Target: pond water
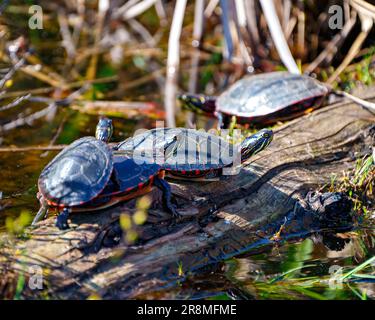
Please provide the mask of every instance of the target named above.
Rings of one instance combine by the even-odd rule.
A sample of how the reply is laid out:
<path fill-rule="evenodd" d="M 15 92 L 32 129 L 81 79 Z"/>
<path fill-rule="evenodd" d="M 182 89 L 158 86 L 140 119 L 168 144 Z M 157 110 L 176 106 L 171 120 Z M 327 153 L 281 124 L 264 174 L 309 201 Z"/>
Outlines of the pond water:
<path fill-rule="evenodd" d="M 197 276 L 192 276 L 175 288 L 153 292 L 141 297 L 152 298 L 159 298 L 256 299 L 346 299 L 375 298 L 374 263 L 366 273 L 372 275 L 365 279 L 359 278 L 349 284 L 333 283 L 330 277 L 341 266 L 344 274 L 375 255 L 375 232 L 372 225 L 352 232 L 347 237 L 347 243 L 343 250 L 337 251 L 328 249 L 319 237 L 313 237 L 292 243 L 281 243 L 260 252 L 250 252 L 207 268 Z M 38 177 L 43 167 L 56 155 L 58 151 L 36 151 L 14 152 L 0 152 L 0 232 L 6 232 L 6 218 L 16 219 L 23 211 L 33 216 L 40 207 L 36 198 Z M 99 115 L 83 113 L 66 107 L 59 107 L 53 112 L 43 118 L 0 134 L 0 147 L 28 147 L 41 145 L 46 146 L 54 139 L 54 144 L 68 144 L 80 137 L 93 135 Z M 148 67 L 149 59 L 141 54 L 128 56 L 118 72 L 121 80 L 97 85 L 86 95 L 87 100 L 97 95 L 102 99 L 155 102 L 162 106 L 163 94 L 158 77 L 147 78 L 151 71 Z M 233 70 L 221 62 L 221 55 L 216 53 L 203 53 L 198 71 L 199 87 L 211 87 L 210 92 L 219 91 Z M 143 114 L 129 120 L 117 115 L 113 118 L 115 130 L 113 141 L 120 141 L 132 135 L 136 129 L 153 127 L 155 118 Z M 42 109 L 46 104 L 25 102 L 19 106 L 0 113 L 0 126 L 26 115 Z M 23 74 L 18 74 L 9 92 L 46 86 Z M 60 58 L 62 51 L 53 52 L 40 38 L 37 42 L 40 46 L 38 53 L 48 63 Z M 182 67 L 181 80 L 186 90 L 189 75 L 190 58 L 184 56 L 181 63 Z M 114 74 L 113 67 L 103 62 L 98 71 L 99 76 L 109 76 Z M 162 53 L 152 61 L 159 67 L 164 66 L 166 53 L 163 40 Z M 187 114 L 180 112 L 178 124 L 183 125 Z M 8 103 L 13 99 L 1 99 L 1 105 Z M 138 84 L 131 85 L 142 77 L 146 79 Z M 213 85 L 215 77 L 222 79 Z M 206 124 L 208 119 L 202 119 L 200 124 Z M 47 33 L 44 37 L 51 39 L 51 35 Z M 51 64 L 54 68 L 59 69 L 59 65 Z"/>

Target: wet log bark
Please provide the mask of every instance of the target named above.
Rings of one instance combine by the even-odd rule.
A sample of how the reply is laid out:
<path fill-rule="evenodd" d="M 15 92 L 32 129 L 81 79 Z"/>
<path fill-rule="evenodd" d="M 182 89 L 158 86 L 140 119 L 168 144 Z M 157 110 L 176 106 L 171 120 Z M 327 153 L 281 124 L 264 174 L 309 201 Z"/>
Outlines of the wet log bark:
<path fill-rule="evenodd" d="M 160 192 L 155 189 L 151 195 L 154 200 L 145 224 L 137 229 L 139 240 L 131 246 L 122 244 L 113 247 L 113 230 L 118 228 L 118 218 L 121 213 L 134 211 L 134 201 L 101 213 L 72 215 L 71 229 L 63 232 L 56 229 L 54 216 L 39 223 L 35 229 L 29 231 L 26 239 L 5 238 L 0 249 L 0 292 L 5 295 L 13 291 L 21 273 L 27 278 L 34 269 L 29 266 L 39 266 L 43 268 L 44 290 L 30 290 L 26 285 L 21 296 L 28 298 L 48 296 L 55 298 L 86 298 L 94 293 L 104 298 L 132 298 L 144 293 L 164 287 L 173 286 L 177 281 L 182 281 L 187 274 L 197 272 L 203 267 L 229 257 L 273 243 L 275 230 L 279 229 L 285 217 L 295 210 L 297 202 L 311 190 L 330 182 L 333 173 L 339 175 L 344 171 L 353 168 L 358 157 L 369 154 L 374 143 L 374 114 L 358 105 L 345 101 L 322 109 L 284 125 L 275 131 L 275 138 L 269 148 L 250 160 L 237 176 L 229 176 L 221 181 L 205 183 L 171 183 L 178 208 L 184 215 L 181 220 L 171 220 L 160 207 Z M 282 230 L 279 236 L 282 240 L 293 236 L 300 237 L 311 232 L 312 224 L 307 223 Z M 375 99 L 374 87 L 363 92 L 362 97 Z"/>

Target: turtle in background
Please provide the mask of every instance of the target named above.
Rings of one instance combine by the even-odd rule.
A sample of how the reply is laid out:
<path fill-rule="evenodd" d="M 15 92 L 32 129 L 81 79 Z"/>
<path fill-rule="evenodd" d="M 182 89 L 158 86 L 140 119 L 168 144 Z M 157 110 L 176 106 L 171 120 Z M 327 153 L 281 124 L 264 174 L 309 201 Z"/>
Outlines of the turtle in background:
<path fill-rule="evenodd" d="M 334 91 L 327 85 L 307 75 L 295 74 L 287 72 L 271 72 L 254 75 L 246 76 L 233 84 L 219 96 L 208 96 L 201 94 L 191 94 L 187 93 L 179 95 L 178 99 L 186 109 L 194 112 L 216 117 L 218 120 L 218 128 L 228 127 L 231 117 L 236 115 L 237 123 L 244 124 L 266 125 L 273 124 L 279 121 L 289 120 L 311 111 L 319 107 L 323 101 L 324 97 L 331 93 L 338 95 L 342 95 L 363 106 L 375 110 L 375 104 L 364 100 L 345 92 L 338 91 Z"/>

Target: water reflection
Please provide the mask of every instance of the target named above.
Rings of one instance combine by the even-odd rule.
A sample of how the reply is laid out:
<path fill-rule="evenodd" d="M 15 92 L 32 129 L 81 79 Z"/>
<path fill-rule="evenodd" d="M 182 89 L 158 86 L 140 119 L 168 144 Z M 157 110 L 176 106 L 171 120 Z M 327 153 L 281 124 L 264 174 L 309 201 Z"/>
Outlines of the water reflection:
<path fill-rule="evenodd" d="M 375 229 L 352 232 L 348 234 L 342 234 L 337 237 L 345 239 L 346 245 L 339 251 L 328 248 L 321 237 L 314 236 L 296 243 L 289 243 L 278 246 L 257 254 L 245 254 L 218 264 L 207 267 L 205 271 L 189 279 L 179 287 L 150 294 L 159 298 L 180 299 L 282 299 L 357 299 L 364 298 L 375 299 L 375 282 L 369 278 L 337 283 L 332 282 L 333 271 L 340 269 L 344 274 L 375 254 Z M 366 273 L 375 275 L 374 264 Z M 147 298 L 147 294 L 138 298 Z"/>

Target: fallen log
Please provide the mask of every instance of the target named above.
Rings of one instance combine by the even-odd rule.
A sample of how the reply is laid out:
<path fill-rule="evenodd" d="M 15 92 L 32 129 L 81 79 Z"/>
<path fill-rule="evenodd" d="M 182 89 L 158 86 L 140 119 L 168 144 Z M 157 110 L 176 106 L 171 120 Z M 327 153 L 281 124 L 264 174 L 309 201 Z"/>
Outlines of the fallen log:
<path fill-rule="evenodd" d="M 95 294 L 103 298 L 133 298 L 157 289 L 173 286 L 190 274 L 199 272 L 203 267 L 241 253 L 271 245 L 276 241 L 310 234 L 321 220 L 321 216 L 311 224 L 308 219 L 299 224 L 295 224 L 296 208 L 302 207 L 301 212 L 325 213 L 325 209 L 332 202 L 319 195 L 304 197 L 308 192 L 331 181 L 332 174 L 339 174 L 354 167 L 356 159 L 371 152 L 374 144 L 374 125 L 375 117 L 373 113 L 351 102 L 340 102 L 295 120 L 275 130 L 275 137 L 270 147 L 246 163 L 238 176 L 227 176 L 221 181 L 205 183 L 171 183 L 177 206 L 184 218 L 173 220 L 160 207 L 160 192 L 156 189 L 150 194 L 153 200 L 146 224 L 137 227 L 138 241 L 131 245 L 118 242 L 116 237 L 119 226 L 118 219 L 121 213 L 133 213 L 135 200 L 101 213 L 71 215 L 71 229 L 61 232 L 54 227 L 55 218 L 51 217 L 39 223 L 22 238 L 3 237 L 0 252 L 0 295 L 9 297 L 15 290 L 21 274 L 28 280 L 37 265 L 43 269 L 43 290 L 31 290 L 26 284 L 20 296 L 24 298 L 82 298 Z M 362 97 L 375 99 L 374 87 L 363 92 Z M 341 207 L 345 212 L 350 207 L 345 200 Z M 307 205 L 303 198 L 310 199 Z"/>

